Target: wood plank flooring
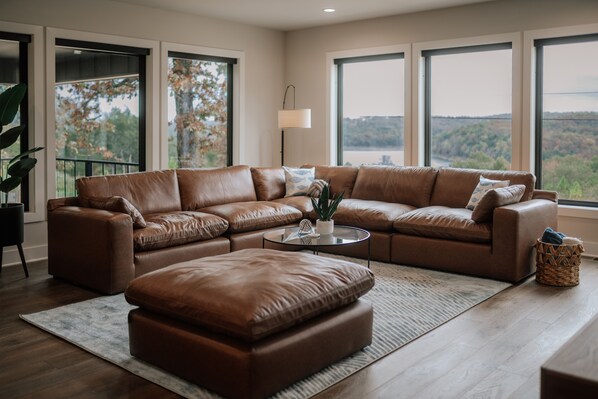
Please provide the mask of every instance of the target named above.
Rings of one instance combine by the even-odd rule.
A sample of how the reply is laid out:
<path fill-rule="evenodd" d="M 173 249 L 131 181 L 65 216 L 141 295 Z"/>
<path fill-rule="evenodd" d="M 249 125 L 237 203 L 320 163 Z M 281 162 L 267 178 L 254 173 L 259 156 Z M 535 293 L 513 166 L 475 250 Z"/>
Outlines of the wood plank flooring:
<path fill-rule="evenodd" d="M 580 286 L 570 288 L 542 287 L 532 278 L 495 296 L 318 395 L 317 399 L 336 398 L 493 398 L 539 398 L 539 372 L 541 364 L 546 360 L 593 316 L 598 313 L 598 262 L 584 257 L 581 268 Z M 34 327 L 19 319 L 17 315 L 30 313 L 96 297 L 95 293 L 54 279 L 47 275 L 46 261 L 29 264 L 31 277 L 26 280 L 20 267 L 5 267 L 0 275 L 0 398 L 176 398 L 174 394 Z"/>

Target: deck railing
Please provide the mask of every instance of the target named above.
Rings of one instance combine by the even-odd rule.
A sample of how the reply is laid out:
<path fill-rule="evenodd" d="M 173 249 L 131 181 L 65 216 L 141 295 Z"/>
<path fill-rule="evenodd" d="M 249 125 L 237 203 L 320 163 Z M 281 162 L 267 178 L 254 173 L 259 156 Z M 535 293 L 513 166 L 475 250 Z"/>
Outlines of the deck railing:
<path fill-rule="evenodd" d="M 139 172 L 139 163 L 101 160 L 79 159 L 56 157 L 56 197 L 63 197 L 76 196 L 76 188 L 75 183 L 76 179 L 80 177 L 117 174 L 124 173 Z"/>

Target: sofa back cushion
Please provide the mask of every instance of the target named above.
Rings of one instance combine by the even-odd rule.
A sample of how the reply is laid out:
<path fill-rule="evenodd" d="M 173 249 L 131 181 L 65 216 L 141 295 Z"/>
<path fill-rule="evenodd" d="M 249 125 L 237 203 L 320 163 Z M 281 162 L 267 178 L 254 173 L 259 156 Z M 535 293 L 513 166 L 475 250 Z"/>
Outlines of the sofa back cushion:
<path fill-rule="evenodd" d="M 177 169 L 177 174 L 179 185 L 182 211 L 191 211 L 211 206 L 236 202 L 253 201 L 257 200 L 251 172 L 249 166 L 242 165 L 216 169 Z"/>
<path fill-rule="evenodd" d="M 283 168 L 265 167 L 259 167 L 257 168 L 251 168 L 251 172 L 257 198 L 258 201 L 270 201 L 276 199 L 283 198 L 285 195 L 285 176 Z"/>
<path fill-rule="evenodd" d="M 359 170 L 351 198 L 367 200 L 373 200 L 410 205 L 419 208 L 429 206 L 431 193 L 434 186 L 437 170 L 430 167 L 399 167 L 377 166 L 361 166 Z"/>
<path fill-rule="evenodd" d="M 525 191 L 521 201 L 526 201 L 532 198 L 535 181 L 535 176 L 529 172 L 513 171 L 500 171 L 468 169 L 448 168 L 441 168 L 438 173 L 431 200 L 431 205 L 447 206 L 453 208 L 462 208 L 466 207 L 473 192 L 480 180 L 481 175 L 488 179 L 497 180 L 508 180 L 510 185 L 521 184 L 525 186 Z"/>
<path fill-rule="evenodd" d="M 181 211 L 181 201 L 175 170 L 165 170 L 161 171 L 145 172 L 117 175 L 85 177 L 77 179 L 76 184 L 81 206 L 89 206 L 88 198 L 94 198 L 120 196 L 126 199 L 144 215 L 152 213 L 177 211 Z"/>
<path fill-rule="evenodd" d="M 315 167 L 315 179 L 320 179 L 329 183 L 332 195 L 336 196 L 337 195 L 344 191 L 344 198 L 351 198 L 353 190 L 359 169 L 359 168 L 351 166 L 332 166 L 310 165 L 304 165 L 301 167 Z"/>

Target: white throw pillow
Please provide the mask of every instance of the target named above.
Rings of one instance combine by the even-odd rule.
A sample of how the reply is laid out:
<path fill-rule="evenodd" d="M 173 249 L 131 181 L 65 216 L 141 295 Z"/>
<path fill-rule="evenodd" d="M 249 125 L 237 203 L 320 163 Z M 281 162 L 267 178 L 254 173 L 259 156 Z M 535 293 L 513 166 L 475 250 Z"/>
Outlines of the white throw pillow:
<path fill-rule="evenodd" d="M 283 166 L 285 176 L 286 192 L 285 197 L 295 196 L 302 195 L 306 195 L 309 188 L 315 176 L 315 168 L 292 168 Z"/>
<path fill-rule="evenodd" d="M 505 187 L 509 186 L 510 182 L 509 180 L 502 181 L 498 180 L 493 180 L 480 176 L 480 180 L 478 184 L 474 190 L 466 207 L 467 209 L 474 210 L 476 206 L 482 198 L 486 192 L 492 189 Z"/>

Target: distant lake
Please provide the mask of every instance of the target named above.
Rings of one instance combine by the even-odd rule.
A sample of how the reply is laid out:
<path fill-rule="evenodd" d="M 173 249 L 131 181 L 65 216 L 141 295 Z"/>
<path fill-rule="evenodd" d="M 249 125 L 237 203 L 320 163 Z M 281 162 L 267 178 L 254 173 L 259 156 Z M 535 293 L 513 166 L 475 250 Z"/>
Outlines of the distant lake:
<path fill-rule="evenodd" d="M 343 163 L 345 164 L 349 163 L 352 165 L 357 166 L 363 164 L 374 164 L 397 165 L 404 165 L 404 150 L 345 150 L 343 153 Z M 434 158 L 432 161 L 432 165 L 436 167 L 448 166 L 451 162 L 444 159 L 438 159 Z"/>

